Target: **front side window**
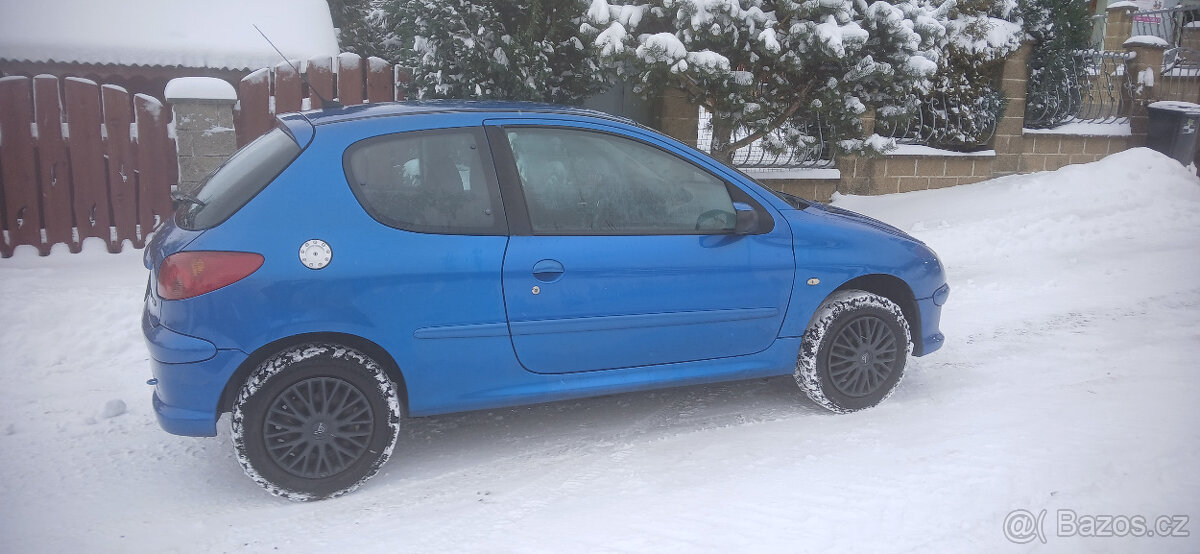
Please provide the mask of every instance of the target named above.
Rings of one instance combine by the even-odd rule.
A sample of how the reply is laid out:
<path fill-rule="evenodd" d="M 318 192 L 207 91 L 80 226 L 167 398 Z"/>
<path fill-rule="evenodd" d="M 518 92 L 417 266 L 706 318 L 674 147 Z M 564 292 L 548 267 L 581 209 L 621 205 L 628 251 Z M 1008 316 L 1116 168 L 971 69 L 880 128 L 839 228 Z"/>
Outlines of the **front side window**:
<path fill-rule="evenodd" d="M 733 231 L 736 219 L 732 200 L 724 182 L 694 165 L 660 149 L 637 141 L 605 133 L 561 128 L 520 127 L 506 129 L 525 196 L 533 231 L 538 234 L 717 234 Z"/>
<path fill-rule="evenodd" d="M 347 150 L 344 161 L 347 177 L 355 195 L 369 214 L 381 223 L 403 229 L 421 232 L 456 234 L 502 234 L 506 232 L 494 177 L 488 169 L 491 165 L 481 131 L 473 128 L 393 134 L 370 139 L 354 144 Z"/>

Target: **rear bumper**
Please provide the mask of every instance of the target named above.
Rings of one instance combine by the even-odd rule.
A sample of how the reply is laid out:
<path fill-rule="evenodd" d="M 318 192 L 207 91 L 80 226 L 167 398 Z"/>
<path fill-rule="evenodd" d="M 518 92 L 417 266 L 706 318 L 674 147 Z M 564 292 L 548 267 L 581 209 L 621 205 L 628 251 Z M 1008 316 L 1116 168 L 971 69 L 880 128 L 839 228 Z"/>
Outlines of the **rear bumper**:
<path fill-rule="evenodd" d="M 151 355 L 151 370 L 156 382 L 152 403 L 159 425 L 169 433 L 188 436 L 215 436 L 221 396 L 229 379 L 247 356 L 239 350 L 218 349 L 208 341 L 174 332 L 156 323 L 148 314 L 144 314 L 142 323 L 147 345 Z"/>
<path fill-rule="evenodd" d="M 221 396 L 229 379 L 247 356 L 239 350 L 218 350 L 213 357 L 201 362 L 174 364 L 151 360 L 152 373 L 157 381 L 152 400 L 154 409 L 160 426 L 169 433 L 188 436 L 215 436 Z"/>

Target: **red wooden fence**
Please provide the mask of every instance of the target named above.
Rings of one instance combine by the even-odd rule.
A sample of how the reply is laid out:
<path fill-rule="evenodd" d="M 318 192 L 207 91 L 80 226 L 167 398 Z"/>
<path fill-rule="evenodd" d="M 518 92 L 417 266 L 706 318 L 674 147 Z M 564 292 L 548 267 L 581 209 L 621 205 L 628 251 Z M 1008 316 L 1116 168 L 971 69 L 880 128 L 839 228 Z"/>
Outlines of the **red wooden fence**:
<path fill-rule="evenodd" d="M 406 72 L 375 56 L 364 60 L 358 54 L 344 53 L 336 57 L 316 57 L 295 65 L 304 72 L 312 88 L 327 98 L 336 98 L 346 106 L 404 99 L 403 85 L 408 79 Z M 235 113 L 235 123 L 238 146 L 242 146 L 273 128 L 275 115 L 320 107 L 320 99 L 288 63 L 282 62 L 271 68 L 259 69 L 242 79 L 238 88 L 239 107 Z"/>
<path fill-rule="evenodd" d="M 0 255 L 10 257 L 17 246 L 34 245 L 41 255 L 48 255 L 53 245 L 63 243 L 73 252 L 80 251 L 83 239 L 96 236 L 107 243 L 109 252 L 119 252 L 127 239 L 138 249 L 144 246 L 146 237 L 171 211 L 170 186 L 178 180 L 174 140 L 168 137 L 169 111 L 155 98 L 140 94 L 131 96 L 120 87 L 79 79 L 41 75 L 32 79 L 18 76 L 0 78 L 0 185 L 0 222 L 3 232 Z"/>

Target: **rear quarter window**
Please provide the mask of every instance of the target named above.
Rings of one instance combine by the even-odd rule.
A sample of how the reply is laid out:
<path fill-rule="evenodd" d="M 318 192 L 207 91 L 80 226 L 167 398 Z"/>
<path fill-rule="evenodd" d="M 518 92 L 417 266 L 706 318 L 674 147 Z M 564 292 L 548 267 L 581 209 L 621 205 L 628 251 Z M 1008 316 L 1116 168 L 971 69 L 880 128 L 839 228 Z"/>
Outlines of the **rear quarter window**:
<path fill-rule="evenodd" d="M 253 141 L 238 151 L 205 179 L 191 197 L 182 200 L 183 204 L 177 214 L 177 222 L 180 227 L 191 230 L 199 230 L 211 228 L 225 221 L 262 190 L 297 158 L 302 149 L 289 134 L 277 128 Z"/>

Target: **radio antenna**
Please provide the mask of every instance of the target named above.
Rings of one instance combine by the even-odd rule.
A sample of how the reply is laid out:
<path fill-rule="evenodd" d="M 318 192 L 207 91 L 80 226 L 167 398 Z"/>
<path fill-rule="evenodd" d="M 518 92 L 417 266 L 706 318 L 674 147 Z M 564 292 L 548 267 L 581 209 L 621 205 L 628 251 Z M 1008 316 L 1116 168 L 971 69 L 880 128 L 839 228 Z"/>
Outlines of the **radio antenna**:
<path fill-rule="evenodd" d="M 251 24 L 255 29 L 284 60 L 296 73 L 308 87 L 310 91 L 320 99 L 321 103 L 321 108 L 324 110 L 341 108 L 345 106 L 338 101 L 326 99 L 308 80 L 305 74 L 299 71 L 298 69 L 278 48 L 256 24 Z"/>

